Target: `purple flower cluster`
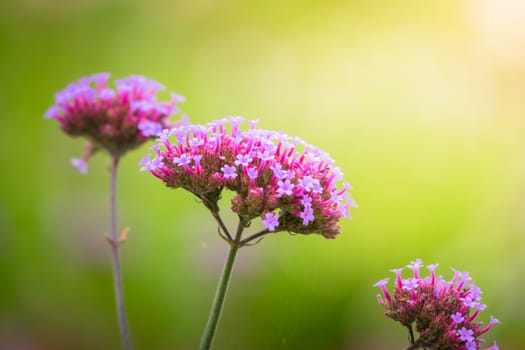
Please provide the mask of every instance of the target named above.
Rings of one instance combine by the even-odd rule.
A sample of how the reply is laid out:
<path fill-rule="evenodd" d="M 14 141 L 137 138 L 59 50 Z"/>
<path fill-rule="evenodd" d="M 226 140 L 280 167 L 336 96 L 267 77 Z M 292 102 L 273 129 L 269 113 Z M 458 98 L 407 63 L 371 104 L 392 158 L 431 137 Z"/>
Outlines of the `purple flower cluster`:
<path fill-rule="evenodd" d="M 171 101 L 165 102 L 157 102 L 157 93 L 165 88 L 159 83 L 141 76 L 130 76 L 116 81 L 116 89 L 108 87 L 109 73 L 100 73 L 85 77 L 69 85 L 63 90 L 55 94 L 55 104 L 45 113 L 45 117 L 57 120 L 64 132 L 72 136 L 86 136 L 90 144 L 86 149 L 86 154 L 80 159 L 73 159 L 72 164 L 82 172 L 86 171 L 86 162 L 93 152 L 100 148 L 106 149 L 112 156 L 120 156 L 129 150 L 135 148 L 164 129 L 178 125 L 169 123 L 167 118 L 178 111 L 177 103 L 184 101 L 184 97 L 171 93 Z"/>
<path fill-rule="evenodd" d="M 349 183 L 337 184 L 344 178 L 340 168 L 333 165 L 334 161 L 324 152 L 298 138 L 292 138 L 283 133 L 255 128 L 256 121 L 250 122 L 250 127 L 244 132 L 240 128 L 244 118 L 232 117 L 202 125 L 188 125 L 170 130 L 164 130 L 158 139 L 158 144 L 153 147 L 157 154 L 151 161 L 148 155 L 143 161 L 143 170 L 147 170 L 160 179 L 169 187 L 175 188 L 182 187 L 197 196 L 213 212 L 218 212 L 217 203 L 224 187 L 235 192 L 232 202 L 232 208 L 246 224 L 256 217 L 261 217 L 263 225 L 268 232 L 286 231 L 305 234 L 317 232 L 331 239 L 341 231 L 337 223 L 343 217 L 349 217 L 349 206 L 356 206 L 347 191 L 350 187 Z"/>
<path fill-rule="evenodd" d="M 490 330 L 493 325 L 499 323 L 497 319 L 491 316 L 487 325 L 475 320 L 479 313 L 487 307 L 481 303 L 481 291 L 471 280 L 468 273 L 455 270 L 453 278 L 449 281 L 445 280 L 442 276 L 436 276 L 435 272 L 437 264 L 427 265 L 430 276 L 420 277 L 420 269 L 423 265 L 422 260 L 418 259 L 406 266 L 412 271 L 412 278 L 402 278 L 402 269 L 394 269 L 395 279 L 393 293 L 389 293 L 387 286 L 389 278 L 378 281 L 374 286 L 381 288 L 383 295 L 378 294 L 378 301 L 386 310 L 386 315 L 394 320 L 399 322 L 410 330 L 412 345 L 409 349 L 424 348 L 446 350 L 477 350 L 484 341 L 481 336 Z M 420 338 L 413 341 L 412 326 L 414 322 Z M 498 350 L 496 342 L 486 350 Z"/>

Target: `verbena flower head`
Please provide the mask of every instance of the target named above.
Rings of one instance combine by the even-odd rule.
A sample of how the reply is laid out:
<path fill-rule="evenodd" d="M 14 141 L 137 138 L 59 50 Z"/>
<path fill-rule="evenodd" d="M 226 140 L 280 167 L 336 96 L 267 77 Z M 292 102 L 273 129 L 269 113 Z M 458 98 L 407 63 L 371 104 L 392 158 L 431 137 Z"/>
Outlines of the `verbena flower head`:
<path fill-rule="evenodd" d="M 141 76 L 130 76 L 116 81 L 116 88 L 108 86 L 109 73 L 100 73 L 85 77 L 69 85 L 63 90 L 55 94 L 55 104 L 45 113 L 45 117 L 57 120 L 65 133 L 74 136 L 85 136 L 89 140 L 85 155 L 80 159 L 73 159 L 71 164 L 81 171 L 85 173 L 87 160 L 99 147 L 104 149 L 114 156 L 121 156 L 126 152 L 141 145 L 147 140 L 153 137 L 164 129 L 178 124 L 169 124 L 168 117 L 178 111 L 177 103 L 184 101 L 183 97 L 172 93 L 170 102 L 157 102 L 157 93 L 165 88 L 159 83 Z"/>
<path fill-rule="evenodd" d="M 351 186 L 347 183 L 338 184 L 343 181 L 343 174 L 326 153 L 298 138 L 293 138 L 283 133 L 255 128 L 255 122 L 250 122 L 249 130 L 241 131 L 242 117 L 233 117 L 215 121 L 205 125 L 189 125 L 163 131 L 154 147 L 156 154 L 151 161 L 148 156 L 143 161 L 143 170 L 147 170 L 160 179 L 169 187 L 186 189 L 198 197 L 213 212 L 218 212 L 218 201 L 224 188 L 236 192 L 231 202 L 232 209 L 246 223 L 260 216 L 263 225 L 269 232 L 286 231 L 305 234 L 318 233 L 332 239 L 340 232 L 339 219 L 349 216 L 349 206 L 356 206 L 347 191 Z"/>
<path fill-rule="evenodd" d="M 493 325 L 500 322 L 491 315 L 488 324 L 478 321 L 476 316 L 487 307 L 481 303 L 481 291 L 471 280 L 468 273 L 454 270 L 454 275 L 449 282 L 441 276 L 436 277 L 435 271 L 437 264 L 427 266 L 430 276 L 421 277 L 420 269 L 423 265 L 423 261 L 419 259 L 407 265 L 408 269 L 412 270 L 412 275 L 408 278 L 402 278 L 402 269 L 391 270 L 396 274 L 392 292 L 387 287 L 389 279 L 383 279 L 373 285 L 382 289 L 382 294 L 377 295 L 379 303 L 386 309 L 386 316 L 409 328 L 410 332 L 415 322 L 415 330 L 421 335 L 409 349 L 424 348 L 446 350 L 467 350 L 480 349 L 485 340 L 480 337 L 490 330 Z M 498 350 L 496 343 L 487 349 Z"/>

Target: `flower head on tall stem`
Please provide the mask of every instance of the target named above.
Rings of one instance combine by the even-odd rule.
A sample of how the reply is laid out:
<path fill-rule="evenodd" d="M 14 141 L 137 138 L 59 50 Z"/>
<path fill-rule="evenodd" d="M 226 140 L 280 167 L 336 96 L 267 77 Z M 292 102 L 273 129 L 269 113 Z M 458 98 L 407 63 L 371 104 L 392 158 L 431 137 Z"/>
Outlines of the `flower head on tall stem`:
<path fill-rule="evenodd" d="M 163 129 L 179 125 L 184 122 L 170 123 L 167 118 L 174 113 L 178 112 L 178 103 L 184 101 L 183 97 L 172 93 L 170 101 L 162 102 L 157 102 L 157 93 L 165 88 L 159 83 L 141 76 L 130 76 L 116 81 L 115 88 L 108 86 L 109 73 L 99 73 L 84 77 L 76 82 L 70 84 L 63 90 L 55 94 L 55 104 L 48 109 L 44 116 L 58 121 L 62 130 L 67 134 L 73 136 L 83 136 L 87 138 L 86 153 L 80 158 L 71 160 L 72 165 L 82 173 L 87 172 L 87 160 L 100 148 L 104 149 L 114 156 L 121 156 L 128 151 L 141 145 L 149 139 L 153 138 Z"/>
<path fill-rule="evenodd" d="M 197 196 L 209 210 L 219 225 L 219 235 L 229 243 L 230 249 L 219 282 L 208 320 L 201 342 L 200 349 L 207 350 L 211 348 L 223 305 L 237 250 L 269 233 L 283 231 L 305 234 L 318 233 L 328 238 L 334 238 L 342 229 L 337 225 L 341 218 L 350 216 L 348 207 L 357 206 L 348 193 L 351 185 L 343 182 L 343 174 L 328 154 L 298 138 L 293 138 L 283 133 L 256 128 L 257 121 L 250 122 L 246 131 L 241 129 L 243 117 L 231 117 L 202 125 L 187 125 L 162 132 L 152 148 L 156 153 L 152 160 L 149 156 L 141 161 L 143 171 L 148 171 L 171 188 L 182 188 Z M 236 231 L 230 231 L 221 218 L 218 203 L 225 188 L 235 193 L 231 201 L 231 210 L 237 214 L 239 221 Z M 243 239 L 242 234 L 254 219 L 260 219 L 263 229 Z"/>
<path fill-rule="evenodd" d="M 350 216 L 348 207 L 357 206 L 348 193 L 350 185 L 342 181 L 344 175 L 327 153 L 297 138 L 293 138 L 283 133 L 255 128 L 255 123 L 250 123 L 248 130 L 241 130 L 242 118 L 233 117 L 215 121 L 205 125 L 186 125 L 165 132 L 158 138 L 154 158 L 144 160 L 142 169 L 147 170 L 160 179 L 169 187 L 185 189 L 197 196 L 211 211 L 218 211 L 217 203 L 224 188 L 236 192 L 230 205 L 247 226 L 252 219 L 261 218 L 266 233 L 284 231 L 304 234 L 319 233 L 328 238 L 334 238 L 340 231 L 338 223 L 341 218 Z"/>
<path fill-rule="evenodd" d="M 170 115 L 178 110 L 177 103 L 183 101 L 183 97 L 173 94 L 169 102 L 157 102 L 157 93 L 164 88 L 161 84 L 140 76 L 132 76 L 116 81 L 116 90 L 108 86 L 109 73 L 102 73 L 85 77 L 67 87 L 55 95 L 55 104 L 45 113 L 45 117 L 57 120 L 65 133 L 72 136 L 83 136 L 87 138 L 85 153 L 81 158 L 71 160 L 71 164 L 82 173 L 86 173 L 88 159 L 100 148 L 106 150 L 112 158 L 110 178 L 110 227 L 107 239 L 110 244 L 118 319 L 124 348 L 128 350 L 132 349 L 127 322 L 126 310 L 124 300 L 123 283 L 120 260 L 119 245 L 126 239 L 127 231 L 123 231 L 120 237 L 117 236 L 116 205 L 117 175 L 119 160 L 126 152 L 139 146 L 166 128 L 183 123 L 184 121 L 172 124 L 167 120 Z"/>
<path fill-rule="evenodd" d="M 373 285 L 381 288 L 383 296 L 378 295 L 378 301 L 386 310 L 386 316 L 400 323 L 409 329 L 411 344 L 406 350 L 412 350 L 420 348 L 427 349 L 456 350 L 477 350 L 486 341 L 480 337 L 490 330 L 493 325 L 499 323 L 497 319 L 491 316 L 488 324 L 475 320 L 479 313 L 487 307 L 481 303 L 481 290 L 472 282 L 468 273 L 455 270 L 451 281 L 447 281 L 441 276 L 435 277 L 436 263 L 427 267 L 431 275 L 423 278 L 420 274 L 420 269 L 423 265 L 422 260 L 418 259 L 406 266 L 414 272 L 411 277 L 403 279 L 401 275 L 402 269 L 391 270 L 396 274 L 396 280 L 391 293 L 387 287 L 388 279 L 383 279 Z M 420 337 L 416 340 L 413 336 L 413 324 Z M 494 345 L 486 350 L 498 350 L 495 342 Z"/>

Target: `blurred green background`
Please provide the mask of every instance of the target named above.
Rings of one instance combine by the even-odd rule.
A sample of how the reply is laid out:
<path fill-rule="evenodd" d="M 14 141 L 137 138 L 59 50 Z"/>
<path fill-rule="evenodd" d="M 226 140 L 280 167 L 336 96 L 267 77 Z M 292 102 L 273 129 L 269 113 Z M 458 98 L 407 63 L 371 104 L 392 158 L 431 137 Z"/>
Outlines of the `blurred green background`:
<path fill-rule="evenodd" d="M 488 307 L 482 320 L 493 314 L 504 322 L 486 335 L 490 342 L 496 338 L 502 349 L 525 349 L 525 277 L 525 3 L 520 0 L 283 1 L 199 0 L 187 1 L 21 0 L 0 2 L 0 99 L 2 180 L 0 184 L 0 350 L 120 349 L 114 302 L 109 253 L 103 234 L 107 231 L 108 157 L 101 153 L 90 161 L 88 175 L 82 177 L 69 164 L 69 158 L 82 154 L 83 140 L 66 137 L 54 121 L 41 118 L 56 91 L 84 75 L 108 70 L 115 78 L 138 73 L 157 80 L 189 99 L 181 106 L 195 124 L 234 114 L 261 119 L 260 126 L 298 136 L 330 153 L 342 168 L 360 207 L 352 211 L 354 219 L 343 221 L 343 233 L 335 240 L 281 233 L 240 251 L 216 341 L 216 349 L 405 349 L 408 340 L 404 328 L 383 316 L 372 284 L 414 259 L 441 263 L 438 271 L 451 278 L 450 267 L 469 271 L 483 291 Z M 148 151 L 146 146 L 123 158 L 119 185 L 119 227 L 131 226 L 130 236 L 122 251 L 129 322 L 136 349 L 197 349 L 227 248 L 207 211 L 185 192 L 169 190 L 151 175 L 138 172 L 137 161 Z"/>

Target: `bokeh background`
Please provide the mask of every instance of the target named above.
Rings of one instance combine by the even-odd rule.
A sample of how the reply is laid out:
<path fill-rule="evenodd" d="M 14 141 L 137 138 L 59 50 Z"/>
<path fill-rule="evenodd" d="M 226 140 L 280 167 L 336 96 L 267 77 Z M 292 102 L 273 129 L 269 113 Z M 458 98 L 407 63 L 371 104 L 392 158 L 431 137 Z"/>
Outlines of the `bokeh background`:
<path fill-rule="evenodd" d="M 383 316 L 372 284 L 414 259 L 440 263 L 439 271 L 450 279 L 450 267 L 469 271 L 483 291 L 488 307 L 482 320 L 493 314 L 503 321 L 486 336 L 491 341 L 496 338 L 502 349 L 525 349 L 525 113 L 525 2 L 518 0 L 283 1 L 201 0 L 183 1 L 19 0 L 0 2 L 0 310 L 0 350 L 119 349 L 109 254 L 103 234 L 107 231 L 108 157 L 101 153 L 90 161 L 88 174 L 82 177 L 69 164 L 69 159 L 83 152 L 83 140 L 65 137 L 54 120 L 42 119 L 55 91 L 84 75 L 107 70 L 117 77 L 141 73 L 188 97 L 182 108 L 196 124 L 231 115 L 261 119 L 260 127 L 285 131 L 328 151 L 343 169 L 359 207 L 343 224 L 343 233 L 335 240 L 281 233 L 240 251 L 215 345 L 217 349 L 405 349 L 408 340 L 404 328 Z M 123 263 L 130 327 L 136 350 L 197 349 L 227 247 L 206 210 L 187 193 L 167 189 L 149 174 L 138 172 L 137 162 L 148 151 L 146 146 L 123 158 L 119 185 L 119 227 L 131 226 L 130 238 L 123 248 Z"/>

